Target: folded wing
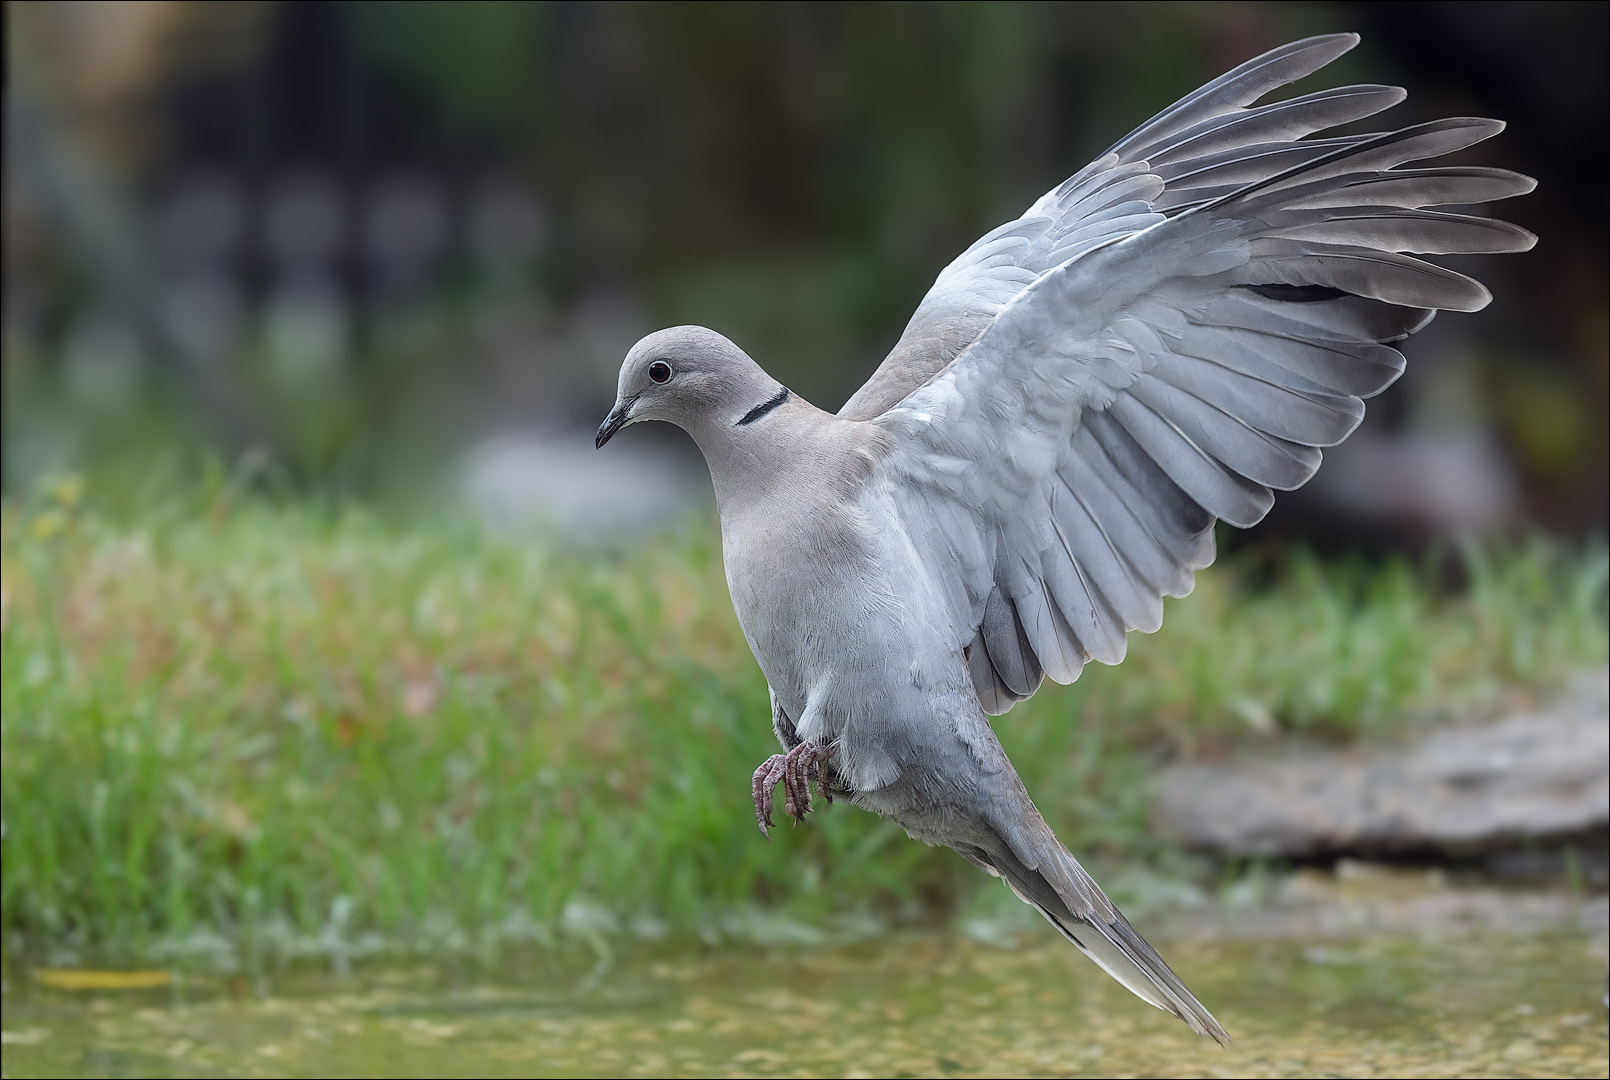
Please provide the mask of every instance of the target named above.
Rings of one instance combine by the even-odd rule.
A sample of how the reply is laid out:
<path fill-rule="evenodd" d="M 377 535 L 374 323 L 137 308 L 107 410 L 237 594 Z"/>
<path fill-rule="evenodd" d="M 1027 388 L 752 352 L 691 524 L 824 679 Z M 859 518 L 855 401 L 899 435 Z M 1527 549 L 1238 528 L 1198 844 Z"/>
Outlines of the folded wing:
<path fill-rule="evenodd" d="M 1349 87 L 1256 107 L 1260 96 L 1327 63 L 1358 40 L 1340 35 L 1296 43 L 1249 62 L 1161 113 L 1013 222 L 987 235 L 942 273 L 891 356 L 841 413 L 885 427 L 894 438 L 880 478 L 947 599 L 958 647 L 965 650 L 982 704 L 996 714 L 1034 692 L 1044 676 L 1072 682 L 1088 660 L 1121 661 L 1128 631 L 1160 626 L 1163 596 L 1187 594 L 1195 571 L 1212 561 L 1214 520 L 1249 527 L 1269 511 L 1274 491 L 1298 488 L 1363 418 L 1363 402 L 1401 374 L 1404 357 L 1390 345 L 1421 328 L 1440 309 L 1477 310 L 1491 298 L 1479 283 L 1414 255 L 1526 250 L 1536 238 L 1514 225 L 1434 207 L 1473 204 L 1527 192 L 1533 181 L 1495 168 L 1408 166 L 1464 148 L 1502 130 L 1497 121 L 1455 118 L 1383 134 L 1307 140 L 1309 134 L 1377 112 L 1402 98 L 1393 87 Z"/>

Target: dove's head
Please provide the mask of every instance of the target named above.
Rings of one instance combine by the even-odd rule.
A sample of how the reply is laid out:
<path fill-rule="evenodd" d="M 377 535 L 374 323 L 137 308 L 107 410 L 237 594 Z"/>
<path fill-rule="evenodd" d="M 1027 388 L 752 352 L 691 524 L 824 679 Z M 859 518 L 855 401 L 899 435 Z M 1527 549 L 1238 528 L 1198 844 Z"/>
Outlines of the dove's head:
<path fill-rule="evenodd" d="M 640 340 L 628 353 L 620 370 L 616 403 L 598 430 L 595 445 L 601 448 L 620 428 L 642 420 L 662 420 L 676 424 L 696 437 L 712 424 L 739 423 L 761 405 L 786 398 L 787 392 L 731 341 L 711 330 L 696 326 L 681 326 L 658 331 Z"/>

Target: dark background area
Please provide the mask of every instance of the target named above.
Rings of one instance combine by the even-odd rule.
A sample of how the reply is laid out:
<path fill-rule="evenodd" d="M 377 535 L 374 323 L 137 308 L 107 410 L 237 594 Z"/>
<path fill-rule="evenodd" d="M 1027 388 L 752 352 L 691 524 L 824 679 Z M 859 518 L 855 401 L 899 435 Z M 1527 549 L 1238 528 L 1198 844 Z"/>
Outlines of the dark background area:
<path fill-rule="evenodd" d="M 1360 80 L 1404 85 L 1410 98 L 1373 127 L 1469 113 L 1503 118 L 1510 129 L 1465 157 L 1535 175 L 1538 191 L 1501 209 L 1542 238 L 1533 253 L 1469 262 L 1497 299 L 1477 316 L 1445 315 L 1408 346 L 1409 370 L 1307 490 L 1277 507 L 1273 530 L 1325 545 L 1396 544 L 1538 526 L 1565 533 L 1602 532 L 1607 522 L 1606 9 L 1594 3 L 970 5 L 310 3 L 13 3 L 8 5 L 4 482 L 10 494 L 69 470 L 126 499 L 215 461 L 245 482 L 469 508 L 500 519 L 541 514 L 581 528 L 623 528 L 669 517 L 704 489 L 678 435 L 640 430 L 606 463 L 591 457 L 590 431 L 610 402 L 619 359 L 640 334 L 692 321 L 721 330 L 802 395 L 832 410 L 871 372 L 940 268 L 986 229 L 1015 215 L 1119 136 L 1194 87 L 1263 50 L 1311 34 L 1356 29 L 1364 43 L 1295 92 Z"/>

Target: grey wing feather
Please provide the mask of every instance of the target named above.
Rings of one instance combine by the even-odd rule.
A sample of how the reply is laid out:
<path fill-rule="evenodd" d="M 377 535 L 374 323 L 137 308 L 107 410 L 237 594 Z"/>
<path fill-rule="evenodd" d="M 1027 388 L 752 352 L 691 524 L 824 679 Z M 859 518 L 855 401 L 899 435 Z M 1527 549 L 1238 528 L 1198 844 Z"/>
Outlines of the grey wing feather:
<path fill-rule="evenodd" d="M 1312 73 L 1352 48 L 1359 40 L 1354 34 L 1337 34 L 1292 43 L 1255 58 L 1197 90 L 1137 128 L 1091 164 L 1037 201 L 1022 217 L 989 232 L 942 271 L 884 363 L 839 412 L 848 419 L 875 418 L 940 371 L 976 339 L 1006 304 L 1029 284 L 1094 244 L 1140 231 L 1166 214 L 1268 175 L 1334 147 L 1353 144 L 1363 137 L 1291 142 L 1317 130 L 1373 114 L 1401 101 L 1404 91 L 1394 87 L 1366 86 L 1345 87 L 1257 109 L 1246 108 L 1264 94 Z"/>
<path fill-rule="evenodd" d="M 1160 626 L 1162 597 L 1184 595 L 1213 556 L 1213 523 L 1252 526 L 1268 512 L 1276 490 L 1298 488 L 1319 468 L 1322 449 L 1345 439 L 1363 419 L 1363 402 L 1400 376 L 1405 361 L 1392 344 L 1421 329 L 1438 309 L 1477 310 L 1491 299 L 1480 283 L 1416 255 L 1527 250 L 1536 237 L 1504 221 L 1434 209 L 1524 194 L 1534 182 L 1516 173 L 1468 166 L 1405 168 L 1477 143 L 1502 129 L 1497 121 L 1458 117 L 1385 133 L 1305 140 L 1326 127 L 1375 114 L 1403 97 L 1395 88 L 1360 85 L 1251 108 L 1260 96 L 1329 62 L 1357 42 L 1350 34 L 1290 44 L 1243 65 L 1167 109 L 1036 203 L 1024 217 L 986 235 L 941 274 L 892 355 L 841 414 L 874 421 L 895 436 L 882 474 L 912 540 L 934 573 L 984 708 L 997 714 L 1033 692 L 1044 675 L 1068 683 L 1090 659 L 1116 664 L 1124 655 L 1127 632 Z"/>

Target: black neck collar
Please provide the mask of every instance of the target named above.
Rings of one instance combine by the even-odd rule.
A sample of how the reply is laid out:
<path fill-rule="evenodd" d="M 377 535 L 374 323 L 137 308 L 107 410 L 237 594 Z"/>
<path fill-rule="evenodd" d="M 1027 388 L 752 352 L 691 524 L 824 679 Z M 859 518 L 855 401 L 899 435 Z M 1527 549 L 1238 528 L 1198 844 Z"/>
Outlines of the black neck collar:
<path fill-rule="evenodd" d="M 790 397 L 790 391 L 784 386 L 775 397 L 753 408 L 737 421 L 736 427 L 750 424 L 760 419 L 784 403 Z"/>

